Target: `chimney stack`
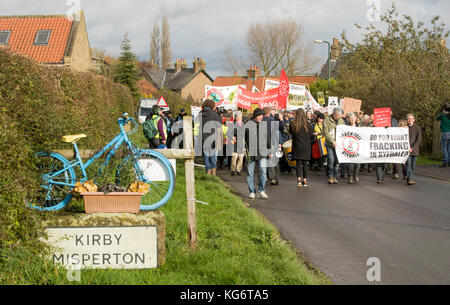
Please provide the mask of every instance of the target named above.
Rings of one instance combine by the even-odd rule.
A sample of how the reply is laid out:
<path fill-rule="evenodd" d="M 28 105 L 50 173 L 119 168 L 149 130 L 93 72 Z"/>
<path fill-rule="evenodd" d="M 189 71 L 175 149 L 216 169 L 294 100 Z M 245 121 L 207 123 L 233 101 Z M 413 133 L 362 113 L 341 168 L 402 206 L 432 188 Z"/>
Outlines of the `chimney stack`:
<path fill-rule="evenodd" d="M 186 69 L 187 67 L 186 60 L 183 58 L 179 59 L 177 58 L 174 66 L 175 72 L 176 73 L 182 70 L 182 69 Z"/>
<path fill-rule="evenodd" d="M 206 64 L 203 58 L 196 57 L 194 58 L 193 67 L 193 72 L 196 73 L 201 70 L 206 70 Z"/>
<path fill-rule="evenodd" d="M 247 70 L 247 79 L 249 80 L 253 80 L 254 77 L 255 79 L 260 76 L 260 71 L 259 66 L 255 66 L 251 65 L 249 70 Z"/>

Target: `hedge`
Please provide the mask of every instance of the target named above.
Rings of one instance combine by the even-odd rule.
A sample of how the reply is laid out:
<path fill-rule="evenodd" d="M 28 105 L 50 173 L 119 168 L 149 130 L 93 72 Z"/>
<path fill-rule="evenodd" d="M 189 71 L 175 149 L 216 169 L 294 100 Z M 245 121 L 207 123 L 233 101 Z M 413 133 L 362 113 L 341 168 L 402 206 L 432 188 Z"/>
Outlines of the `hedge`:
<path fill-rule="evenodd" d="M 0 283 L 13 283 L 24 271 L 18 269 L 16 274 L 11 273 L 11 266 L 4 268 L 19 252 L 23 260 L 23 253 L 34 255 L 41 252 L 45 247 L 37 241 L 42 235 L 41 221 L 45 217 L 52 217 L 48 213 L 42 214 L 26 207 L 25 198 L 39 187 L 39 181 L 32 162 L 33 155 L 39 150 L 70 149 L 70 145 L 61 141 L 62 135 L 84 133 L 89 137 L 78 141 L 80 148 L 103 147 L 118 131 L 117 119 L 124 111 L 134 115 L 136 108 L 136 102 L 131 95 L 129 88 L 115 83 L 99 75 L 77 72 L 65 67 L 40 65 L 20 55 L 12 54 L 8 50 L 0 49 L 0 182 Z"/>

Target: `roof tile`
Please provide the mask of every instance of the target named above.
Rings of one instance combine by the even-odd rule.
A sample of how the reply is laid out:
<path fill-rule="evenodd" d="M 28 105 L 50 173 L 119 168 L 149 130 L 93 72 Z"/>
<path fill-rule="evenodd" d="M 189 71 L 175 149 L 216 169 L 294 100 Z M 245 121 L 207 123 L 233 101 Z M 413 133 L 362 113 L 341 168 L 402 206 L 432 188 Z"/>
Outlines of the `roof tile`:
<path fill-rule="evenodd" d="M 62 63 L 68 41 L 72 23 L 66 16 L 61 15 L 59 16 L 0 16 L 0 30 L 9 30 L 11 33 L 8 43 L 11 51 L 21 53 L 35 60 L 40 63 Z M 37 46 L 33 44 L 38 30 L 52 30 L 48 45 Z"/>

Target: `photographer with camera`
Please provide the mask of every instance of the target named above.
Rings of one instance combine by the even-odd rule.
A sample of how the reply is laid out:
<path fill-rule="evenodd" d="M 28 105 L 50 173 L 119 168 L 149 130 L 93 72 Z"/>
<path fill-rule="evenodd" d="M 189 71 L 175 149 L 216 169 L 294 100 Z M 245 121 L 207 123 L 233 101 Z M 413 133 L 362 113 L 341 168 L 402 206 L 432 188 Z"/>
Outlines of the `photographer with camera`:
<path fill-rule="evenodd" d="M 441 113 L 436 119 L 436 120 L 441 121 L 441 144 L 443 156 L 444 159 L 442 164 L 438 167 L 442 168 L 449 167 L 450 165 L 450 104 L 448 101 L 441 109 Z"/>

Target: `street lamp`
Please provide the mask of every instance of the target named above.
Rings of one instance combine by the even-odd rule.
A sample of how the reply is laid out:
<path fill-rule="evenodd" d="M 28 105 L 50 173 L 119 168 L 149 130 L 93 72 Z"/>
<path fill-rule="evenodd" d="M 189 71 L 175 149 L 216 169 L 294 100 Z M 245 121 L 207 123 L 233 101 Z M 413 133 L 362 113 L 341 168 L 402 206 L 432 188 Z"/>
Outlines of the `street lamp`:
<path fill-rule="evenodd" d="M 317 44 L 323 43 L 327 43 L 328 45 L 328 90 L 330 87 L 330 74 L 331 76 L 330 64 L 331 50 L 331 46 L 329 42 L 327 41 L 318 40 L 314 40 L 314 43 L 319 43 Z"/>

